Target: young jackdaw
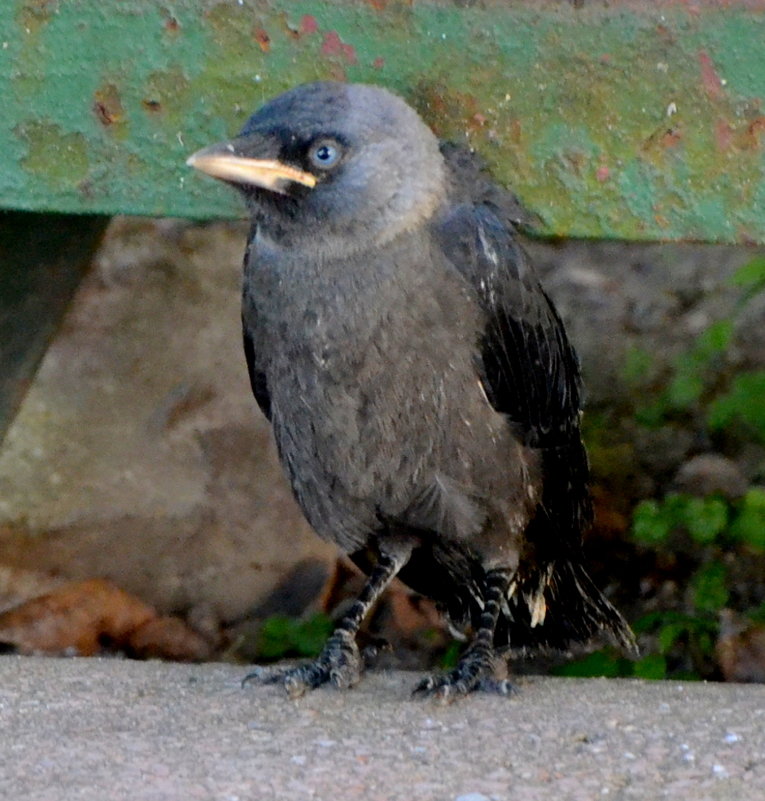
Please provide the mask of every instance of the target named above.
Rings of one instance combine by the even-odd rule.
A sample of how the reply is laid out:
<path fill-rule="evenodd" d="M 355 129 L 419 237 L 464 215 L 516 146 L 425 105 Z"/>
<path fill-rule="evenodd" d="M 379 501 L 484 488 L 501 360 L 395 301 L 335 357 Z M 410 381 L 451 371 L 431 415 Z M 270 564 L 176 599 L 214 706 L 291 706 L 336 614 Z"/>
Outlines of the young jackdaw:
<path fill-rule="evenodd" d="M 468 151 L 440 143 L 411 107 L 398 97 L 376 86 L 320 82 L 297 87 L 268 102 L 250 118 L 237 138 L 196 152 L 187 163 L 242 190 L 253 221 L 245 255 L 242 315 L 246 359 L 255 399 L 272 425 L 282 464 L 306 517 L 320 536 L 335 543 L 369 575 L 365 586 L 315 661 L 277 674 L 292 697 L 327 682 L 346 688 L 359 680 L 361 662 L 355 636 L 369 610 L 395 576 L 438 603 L 454 626 L 468 632 L 471 641 L 455 669 L 420 682 L 415 691 L 448 699 L 478 689 L 509 690 L 495 672 L 503 649 L 565 648 L 602 630 L 628 651 L 636 647 L 630 627 L 594 585 L 582 565 L 582 534 L 591 522 L 587 459 L 580 435 L 580 375 L 576 356 L 557 313 L 516 239 L 517 200 L 489 180 Z"/>

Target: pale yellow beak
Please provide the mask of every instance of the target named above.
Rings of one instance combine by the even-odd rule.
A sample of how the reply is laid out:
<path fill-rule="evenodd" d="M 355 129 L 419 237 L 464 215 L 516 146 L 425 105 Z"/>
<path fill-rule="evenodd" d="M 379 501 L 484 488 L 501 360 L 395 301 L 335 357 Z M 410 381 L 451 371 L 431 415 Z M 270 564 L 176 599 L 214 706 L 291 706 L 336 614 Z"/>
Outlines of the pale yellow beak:
<path fill-rule="evenodd" d="M 294 182 L 310 188 L 316 185 L 316 178 L 311 174 L 273 159 L 258 159 L 239 156 L 232 152 L 232 146 L 226 143 L 205 148 L 193 154 L 187 159 L 186 164 L 216 178 L 238 184 L 255 186 L 282 194 L 286 193 L 289 182 Z"/>

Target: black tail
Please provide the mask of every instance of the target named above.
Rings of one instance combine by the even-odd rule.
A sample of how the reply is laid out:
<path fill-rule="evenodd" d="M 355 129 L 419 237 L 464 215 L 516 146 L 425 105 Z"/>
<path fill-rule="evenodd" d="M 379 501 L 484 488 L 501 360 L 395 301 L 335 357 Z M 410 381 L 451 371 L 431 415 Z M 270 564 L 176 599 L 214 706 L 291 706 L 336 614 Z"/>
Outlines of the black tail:
<path fill-rule="evenodd" d="M 526 579 L 513 581 L 510 586 L 507 602 L 496 628 L 495 645 L 521 651 L 545 648 L 564 650 L 576 643 L 583 643 L 602 632 L 615 644 L 633 657 L 638 654 L 638 647 L 631 627 L 594 584 L 582 565 L 577 562 L 562 560 L 548 566 L 546 570 L 536 571 Z"/>

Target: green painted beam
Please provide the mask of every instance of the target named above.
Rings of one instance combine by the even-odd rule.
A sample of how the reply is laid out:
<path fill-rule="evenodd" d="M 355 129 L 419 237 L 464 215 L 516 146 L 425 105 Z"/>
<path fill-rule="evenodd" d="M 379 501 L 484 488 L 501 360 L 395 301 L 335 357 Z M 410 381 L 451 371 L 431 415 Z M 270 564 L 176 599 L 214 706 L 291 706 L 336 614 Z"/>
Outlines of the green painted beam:
<path fill-rule="evenodd" d="M 184 167 L 185 157 L 198 147 L 236 132 L 250 111 L 267 98 L 296 83 L 327 77 L 381 83 L 404 94 L 442 136 L 470 142 L 543 221 L 543 233 L 568 236 L 765 243 L 765 2 L 621 2 L 601 3 L 383 0 L 43 0 L 1 0 L 0 15 L 0 208 L 99 214 L 128 213 L 203 218 L 241 216 L 242 208 L 234 194 Z"/>

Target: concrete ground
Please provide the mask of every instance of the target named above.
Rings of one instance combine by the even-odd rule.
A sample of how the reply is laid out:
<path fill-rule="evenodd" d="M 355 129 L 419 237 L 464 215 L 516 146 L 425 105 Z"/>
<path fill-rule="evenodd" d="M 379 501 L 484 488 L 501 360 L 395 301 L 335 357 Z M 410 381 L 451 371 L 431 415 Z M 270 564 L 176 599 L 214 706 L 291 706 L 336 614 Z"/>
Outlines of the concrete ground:
<path fill-rule="evenodd" d="M 58 660 L 4 656 L 0 658 L 0 798 L 18 801 L 190 801 L 197 798 L 218 801 L 341 799 L 429 801 L 521 801 L 581 799 L 732 801 L 765 799 L 765 687 L 748 685 L 539 678 L 522 679 L 518 694 L 509 699 L 476 695 L 451 706 L 408 699 L 416 674 L 372 673 L 352 692 L 322 689 L 292 703 L 277 686 L 239 686 L 244 668 L 221 664 L 190 665 L 91 659 Z"/>

